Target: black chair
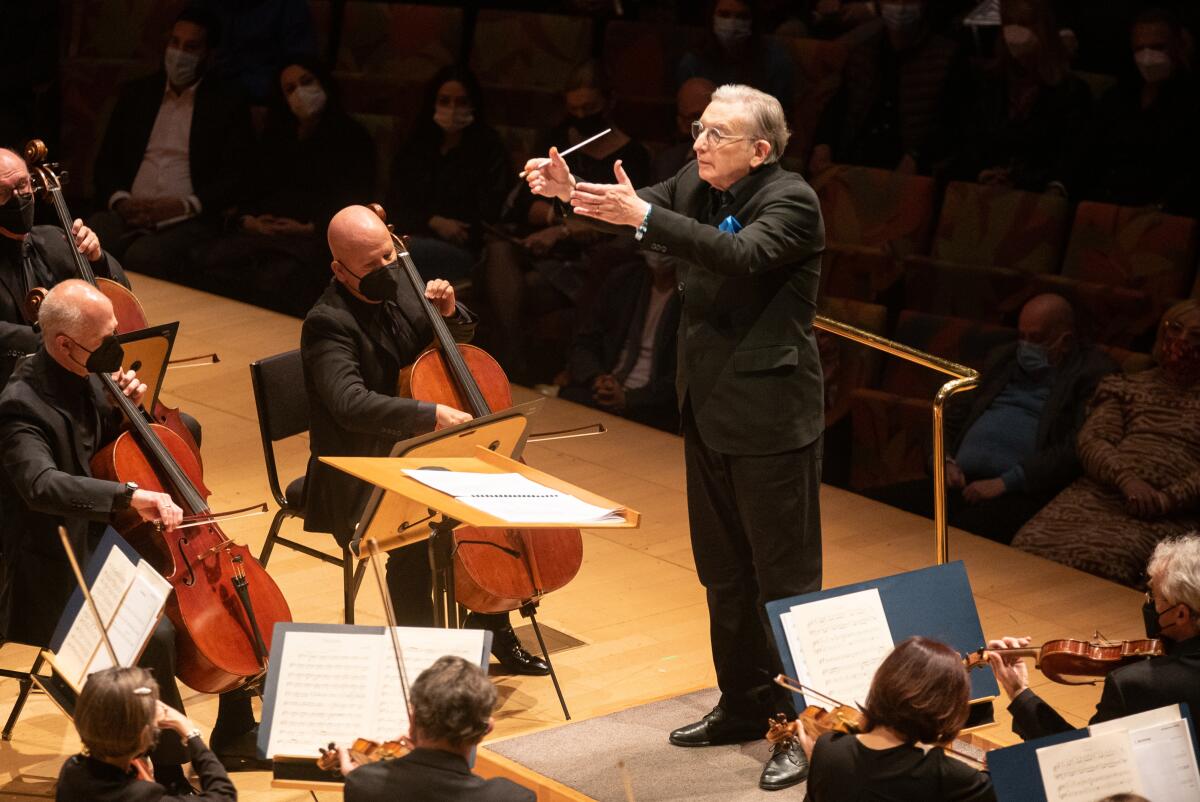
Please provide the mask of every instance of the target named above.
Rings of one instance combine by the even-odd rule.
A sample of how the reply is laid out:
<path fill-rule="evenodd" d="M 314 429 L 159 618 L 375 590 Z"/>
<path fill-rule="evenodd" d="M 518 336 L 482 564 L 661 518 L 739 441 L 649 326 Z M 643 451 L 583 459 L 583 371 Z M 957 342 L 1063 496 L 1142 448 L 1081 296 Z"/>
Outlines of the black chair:
<path fill-rule="evenodd" d="M 0 668 L 0 677 L 16 679 L 19 684 L 18 694 L 0 736 L 5 741 L 11 740 L 12 733 L 33 687 L 33 676 L 43 667 L 44 659 L 40 649 L 32 667 L 27 671 L 21 671 L 5 668 Z M 0 648 L 8 642 L 0 639 Z"/>
<path fill-rule="evenodd" d="M 297 349 L 250 363 L 250 368 L 268 477 L 272 494 L 280 508 L 273 519 L 259 559 L 265 568 L 274 546 L 278 544 L 342 568 L 343 576 L 345 623 L 354 623 L 354 603 L 367 564 L 361 561 L 355 569 L 355 558 L 348 547 L 344 547 L 340 558 L 279 535 L 281 527 L 286 518 L 305 518 L 305 476 L 294 479 L 282 491 L 274 449 L 275 442 L 306 432 L 311 424 L 305 392 L 301 356 Z"/>

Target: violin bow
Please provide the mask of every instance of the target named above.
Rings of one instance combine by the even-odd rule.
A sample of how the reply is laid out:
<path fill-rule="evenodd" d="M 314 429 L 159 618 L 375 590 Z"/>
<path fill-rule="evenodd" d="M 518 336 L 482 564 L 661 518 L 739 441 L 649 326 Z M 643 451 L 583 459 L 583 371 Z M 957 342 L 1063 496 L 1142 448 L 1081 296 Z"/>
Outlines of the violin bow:
<path fill-rule="evenodd" d="M 87 606 L 94 617 L 103 642 L 114 667 L 120 666 L 115 650 L 108 635 L 107 630 L 85 580 L 67 534 L 65 527 L 60 525 L 58 531 L 63 546 L 76 579 L 83 594 Z"/>
<path fill-rule="evenodd" d="M 817 690 L 783 674 L 778 674 L 774 680 L 776 684 L 790 691 L 803 695 L 811 695 L 816 696 L 838 707 L 852 707 L 851 705 L 847 705 Z"/>
<path fill-rule="evenodd" d="M 382 599 L 386 619 L 396 662 L 401 689 L 406 711 L 409 711 L 409 686 L 406 669 L 404 664 L 402 648 L 396 631 L 397 627 L 396 619 L 390 595 L 387 591 L 380 559 L 382 553 L 375 538 L 368 538 L 366 544 L 373 570 Z"/>

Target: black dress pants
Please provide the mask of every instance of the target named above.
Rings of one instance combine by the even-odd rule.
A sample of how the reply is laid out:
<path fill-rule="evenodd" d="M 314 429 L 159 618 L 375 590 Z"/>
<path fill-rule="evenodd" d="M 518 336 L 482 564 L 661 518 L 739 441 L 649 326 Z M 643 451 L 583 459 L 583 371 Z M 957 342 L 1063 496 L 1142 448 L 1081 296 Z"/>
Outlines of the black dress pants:
<path fill-rule="evenodd" d="M 386 566 L 386 580 L 398 626 L 421 627 L 430 627 L 434 625 L 432 590 L 432 568 L 429 561 L 428 542 L 421 541 L 390 551 L 387 556 Z M 472 614 L 470 626 L 495 632 L 508 625 L 509 618 L 507 613 L 493 614 Z"/>
<path fill-rule="evenodd" d="M 689 406 L 685 405 L 683 416 L 688 503 L 692 547 L 698 575 L 707 592 L 713 658 L 721 694 L 720 707 L 737 718 L 763 719 L 779 711 L 795 716 L 790 694 L 773 683 L 774 676 L 783 670 L 765 610 L 767 602 L 821 589 L 822 551 L 819 500 L 822 442 L 820 438 L 800 449 L 767 455 L 734 456 L 713 451 L 703 443 Z"/>

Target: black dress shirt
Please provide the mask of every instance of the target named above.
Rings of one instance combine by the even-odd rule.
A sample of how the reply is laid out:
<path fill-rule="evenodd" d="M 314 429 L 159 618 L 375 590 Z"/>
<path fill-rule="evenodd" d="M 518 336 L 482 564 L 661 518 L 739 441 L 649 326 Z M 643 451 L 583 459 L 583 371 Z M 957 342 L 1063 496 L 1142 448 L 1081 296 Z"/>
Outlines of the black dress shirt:
<path fill-rule="evenodd" d="M 197 802 L 236 802 L 237 791 L 219 760 L 198 735 L 187 741 L 189 760 L 200 778 L 201 790 L 198 795 L 179 796 L 168 794 L 165 788 L 157 783 L 138 779 L 134 773 L 126 772 L 111 764 L 80 754 L 70 757 L 60 770 L 55 802 L 183 802 L 188 799 Z M 173 732 L 163 733 L 162 737 L 179 737 Z"/>

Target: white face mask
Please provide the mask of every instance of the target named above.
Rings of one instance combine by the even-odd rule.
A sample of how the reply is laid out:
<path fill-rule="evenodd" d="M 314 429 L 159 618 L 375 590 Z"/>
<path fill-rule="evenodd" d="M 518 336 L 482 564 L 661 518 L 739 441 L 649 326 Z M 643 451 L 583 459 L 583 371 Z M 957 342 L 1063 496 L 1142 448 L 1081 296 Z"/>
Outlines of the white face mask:
<path fill-rule="evenodd" d="M 1026 26 L 1016 25 L 1004 25 L 1002 31 L 1005 42 L 1011 55 L 1016 58 L 1021 58 L 1035 51 L 1038 45 L 1038 38 L 1034 31 Z"/>
<path fill-rule="evenodd" d="M 748 20 L 731 17 L 715 17 L 713 21 L 713 30 L 714 34 L 723 47 L 729 48 L 740 44 L 748 39 L 752 33 L 752 23 Z"/>
<path fill-rule="evenodd" d="M 1164 51 L 1148 48 L 1144 48 L 1135 52 L 1134 56 L 1135 62 L 1143 78 L 1146 83 L 1160 83 L 1170 77 L 1172 70 L 1172 63 L 1169 55 Z"/>
<path fill-rule="evenodd" d="M 168 79 L 173 85 L 183 87 L 189 86 L 197 80 L 200 72 L 201 60 L 199 56 L 169 46 L 164 53 L 164 66 Z"/>
<path fill-rule="evenodd" d="M 319 114 L 324 108 L 327 102 L 327 95 L 319 84 L 314 82 L 309 84 L 297 86 L 287 98 L 288 104 L 295 116 L 301 120 L 307 120 Z"/>
<path fill-rule="evenodd" d="M 880 15 L 884 25 L 891 29 L 898 30 L 909 30 L 918 24 L 922 17 L 922 9 L 919 5 L 899 3 L 879 3 Z"/>
<path fill-rule="evenodd" d="M 473 111 L 469 108 L 460 107 L 437 106 L 433 118 L 436 124 L 446 132 L 451 133 L 463 130 L 474 121 Z"/>

